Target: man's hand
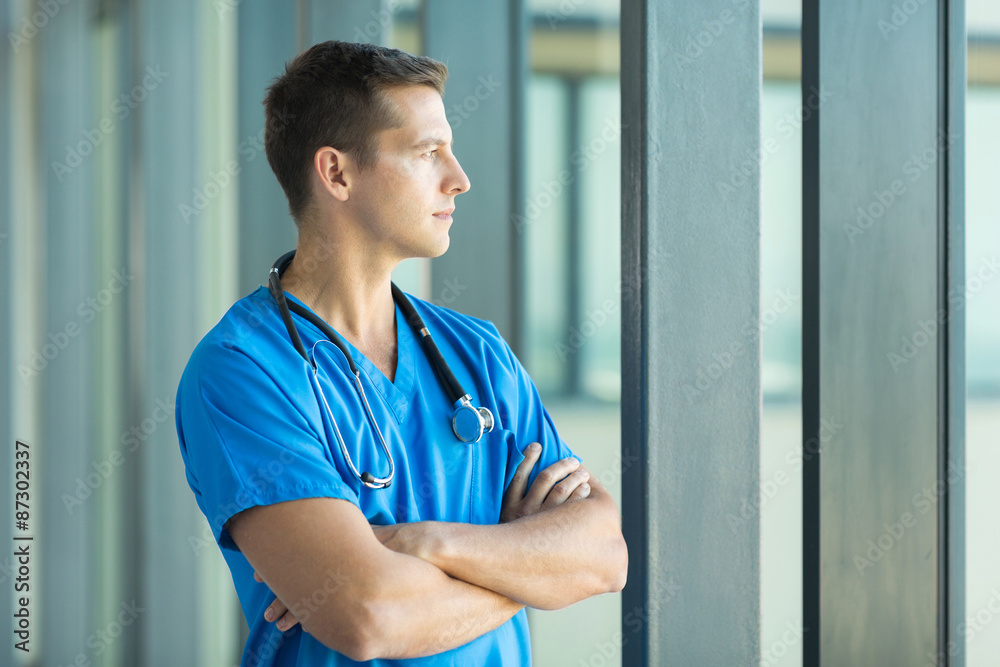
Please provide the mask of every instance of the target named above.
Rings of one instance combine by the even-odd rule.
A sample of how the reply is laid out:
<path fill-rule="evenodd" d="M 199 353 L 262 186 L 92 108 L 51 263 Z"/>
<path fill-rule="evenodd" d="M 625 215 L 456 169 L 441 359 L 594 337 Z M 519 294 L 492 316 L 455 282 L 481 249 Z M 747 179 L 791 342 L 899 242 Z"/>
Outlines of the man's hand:
<path fill-rule="evenodd" d="M 277 620 L 277 628 L 283 632 L 293 627 L 299 623 L 299 619 L 276 597 L 269 607 L 265 610 L 264 617 L 266 621 L 271 622 Z M 256 581 L 263 583 L 263 580 L 257 572 L 254 572 L 254 577 Z"/>
<path fill-rule="evenodd" d="M 524 460 L 518 465 L 507 491 L 504 496 L 500 517 L 500 523 L 506 523 L 560 505 L 568 500 L 586 498 L 590 495 L 589 473 L 580 467 L 579 461 L 572 457 L 558 461 L 539 473 L 530 489 L 525 492 L 529 476 L 541 453 L 541 445 L 536 442 L 526 447 Z"/>

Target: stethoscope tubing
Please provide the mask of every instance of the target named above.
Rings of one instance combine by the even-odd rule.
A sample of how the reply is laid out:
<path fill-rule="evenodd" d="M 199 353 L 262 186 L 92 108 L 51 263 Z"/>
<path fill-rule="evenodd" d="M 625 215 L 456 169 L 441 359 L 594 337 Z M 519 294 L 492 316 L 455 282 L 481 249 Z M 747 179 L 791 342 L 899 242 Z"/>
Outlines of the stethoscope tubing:
<path fill-rule="evenodd" d="M 389 471 L 386 477 L 380 478 L 374 477 L 371 473 L 358 471 L 348 451 L 346 444 L 318 378 L 318 365 L 311 363 L 309 376 L 315 393 L 319 395 L 330 419 L 340 450 L 352 473 L 370 488 L 378 489 L 388 487 L 394 476 L 394 461 L 384 437 L 378 426 L 366 397 L 359 375 L 355 372 L 354 381 L 362 399 L 367 418 L 378 436 L 382 450 L 385 454 L 389 464 Z M 318 341 L 313 347 L 313 359 L 315 359 L 315 346 L 325 341 Z"/>
<path fill-rule="evenodd" d="M 361 381 L 359 372 L 349 349 L 341 337 L 326 322 L 302 306 L 287 299 L 280 282 L 281 274 L 295 256 L 294 250 L 281 256 L 273 265 L 268 275 L 268 285 L 294 347 L 312 371 L 310 379 L 330 418 L 339 447 L 352 473 L 369 488 L 378 489 L 389 487 L 394 476 L 394 461 L 384 436 L 375 419 Z M 315 358 L 315 345 L 327 341 L 337 346 L 344 355 L 354 379 L 354 383 L 362 401 L 367 418 L 376 434 L 390 466 L 387 476 L 379 478 L 368 472 L 359 471 L 355 466 L 318 378 L 318 365 Z M 449 367 L 422 319 L 406 296 L 395 284 L 391 283 L 392 296 L 410 326 L 419 336 L 423 347 L 443 387 L 451 399 L 455 410 L 452 419 L 452 428 L 459 441 L 470 443 L 478 442 L 484 432 L 492 431 L 494 424 L 492 413 L 486 407 L 474 408 L 471 403 L 471 396 L 466 392 Z M 306 350 L 292 316 L 293 312 L 318 327 L 328 340 L 314 343 L 311 356 Z"/>

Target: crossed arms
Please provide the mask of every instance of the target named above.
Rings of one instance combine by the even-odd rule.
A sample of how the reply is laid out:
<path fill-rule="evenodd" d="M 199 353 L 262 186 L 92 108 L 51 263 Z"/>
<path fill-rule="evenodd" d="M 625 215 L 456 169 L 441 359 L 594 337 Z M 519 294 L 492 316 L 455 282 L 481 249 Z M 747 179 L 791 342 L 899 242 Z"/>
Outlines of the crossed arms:
<path fill-rule="evenodd" d="M 539 473 L 529 490 L 526 481 L 542 450 L 537 443 L 528 448 L 505 495 L 499 525 L 481 525 L 428 521 L 371 527 L 358 507 L 347 501 L 330 498 L 303 499 L 247 509 L 232 518 L 227 526 L 231 537 L 277 598 L 264 615 L 284 630 L 298 622 L 321 643 L 357 661 L 426 656 L 458 647 L 505 623 L 524 606 L 555 610 L 600 593 L 622 590 L 626 581 L 627 555 L 617 507 L 605 488 L 573 459 L 560 460 Z"/>

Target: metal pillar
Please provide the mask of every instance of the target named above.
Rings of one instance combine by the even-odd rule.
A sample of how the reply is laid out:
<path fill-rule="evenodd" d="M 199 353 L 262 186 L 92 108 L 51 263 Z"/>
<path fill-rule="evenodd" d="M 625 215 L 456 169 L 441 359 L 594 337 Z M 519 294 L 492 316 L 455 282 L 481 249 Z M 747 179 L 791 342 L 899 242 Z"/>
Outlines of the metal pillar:
<path fill-rule="evenodd" d="M 239 26 L 238 95 L 237 123 L 240 151 L 236 158 L 240 165 L 239 182 L 239 278 L 237 288 L 239 296 L 244 296 L 266 281 L 267 272 L 278 255 L 296 246 L 296 228 L 288 212 L 287 199 L 268 163 L 263 146 L 265 124 L 263 101 L 270 81 L 284 72 L 284 64 L 298 54 L 296 12 L 289 9 L 295 6 L 269 2 L 246 2 L 237 7 Z"/>
<path fill-rule="evenodd" d="M 448 306 L 467 314 L 492 320 L 514 349 L 519 352 L 520 338 L 519 298 L 522 260 L 513 216 L 524 206 L 523 169 L 523 93 L 526 67 L 524 35 L 526 28 L 521 1 L 487 0 L 471 4 L 462 0 L 425 0 L 422 21 L 424 54 L 447 63 L 450 71 L 444 106 L 455 137 L 455 151 L 473 186 L 470 191 L 458 198 L 449 252 L 431 262 L 431 298 L 451 285 Z"/>
<path fill-rule="evenodd" d="M 15 158 L 12 152 L 12 122 L 10 104 L 0 105 L 0 208 L 0 277 L 6 285 L 15 285 L 11 259 L 13 207 L 10 185 Z M 5 443 L 12 443 L 16 435 L 12 421 L 13 393 L 17 390 L 13 359 L 13 328 L 16 321 L 11 291 L 0 295 L 0 334 L 0 377 L 4 381 L 3 397 L 0 401 L 0 435 Z M 13 610 L 14 590 L 10 584 L 12 559 L 5 553 L 0 559 L 3 568 L 0 572 L 0 609 Z M 0 51 L 0 99 L 13 100 L 11 49 L 5 48 Z M 0 35 L 11 33 L 12 18 L 10 0 L 0 0 Z M 12 474 L 5 472 L 0 478 L 0 496 L 8 503 L 14 492 Z M 10 448 L 0 453 L 0 466 L 4 471 L 14 471 L 14 453 Z M 0 636 L 13 637 L 13 618 L 8 612 L 0 620 Z M 0 539 L 5 545 L 12 544 L 12 527 L 9 519 L 0 524 Z M 0 661 L 13 663 L 14 655 L 13 641 L 8 641 L 0 652 Z"/>
<path fill-rule="evenodd" d="M 330 40 L 365 42 L 384 44 L 396 4 L 377 0 L 334 2 L 302 0 L 296 4 L 270 3 L 245 3 L 238 6 L 239 24 L 238 116 L 240 145 L 239 204 L 240 216 L 238 293 L 243 296 L 265 281 L 268 269 L 279 254 L 295 247 L 297 231 L 288 211 L 287 200 L 268 163 L 263 148 L 264 112 L 262 103 L 271 80 L 283 73 L 285 64 L 302 51 L 317 43 Z"/>
<path fill-rule="evenodd" d="M 963 169 L 965 57 L 964 4 L 961 0 L 935 3 L 805 1 L 803 8 L 803 104 L 814 111 L 804 126 L 803 233 L 803 544 L 804 664 L 811 666 L 857 664 L 964 664 L 964 637 L 955 637 L 955 625 L 964 619 L 964 351 Z"/>
<path fill-rule="evenodd" d="M 394 12 L 398 10 L 400 3 L 387 0 L 353 0 L 349 2 L 328 2 L 324 0 L 308 0 L 308 25 L 305 31 L 307 44 L 302 45 L 302 50 L 313 44 L 330 40 L 335 40 L 385 45 Z"/>
<path fill-rule="evenodd" d="M 622 158 L 622 384 L 623 526 L 630 553 L 629 581 L 622 598 L 623 665 L 757 665 L 760 657 L 759 515 L 740 516 L 742 503 L 756 504 L 759 493 L 760 370 L 759 303 L 761 30 L 757 4 L 717 0 L 693 3 L 682 0 L 622 0 Z"/>
<path fill-rule="evenodd" d="M 178 30 L 198 35 L 203 5 L 195 0 L 183 0 L 167 3 L 148 1 L 139 5 L 138 58 L 142 67 L 159 67 L 167 74 L 155 92 L 168 101 L 138 107 L 139 139 L 143 157 L 141 222 L 138 242 L 143 263 L 136 267 L 136 289 L 142 292 L 132 325 L 141 342 L 138 362 L 142 396 L 138 397 L 140 420 L 149 416 L 159 401 L 172 405 L 179 379 L 194 344 L 203 333 L 198 316 L 203 292 L 212 289 L 201 270 L 202 237 L 206 232 L 202 218 L 184 219 L 178 211 L 181 203 L 193 207 L 193 192 L 205 190 L 210 178 L 200 161 L 199 132 L 203 110 L 201 78 L 203 53 L 201 41 L 177 40 Z M 141 450 L 142 573 L 143 613 L 139 618 L 143 632 L 141 665 L 200 664 L 205 619 L 201 618 L 201 563 L 189 543 L 192 533 L 199 538 L 200 514 L 187 485 L 172 420 L 159 426 Z"/>
<path fill-rule="evenodd" d="M 40 591 L 39 637 L 44 643 L 44 660 L 57 664 L 72 662 L 86 648 L 85 639 L 96 630 L 96 595 L 91 574 L 97 570 L 93 537 L 97 503 L 86 503 L 70 512 L 61 500 L 63 493 L 74 494 L 78 479 L 86 476 L 94 455 L 94 412 L 89 394 L 94 375 L 92 363 L 97 332 L 79 309 L 98 293 L 90 261 L 93 253 L 94 151 L 96 142 L 83 132 L 97 127 L 89 83 L 93 77 L 87 30 L 91 9 L 86 3 L 65 6 L 39 32 L 40 61 L 39 66 L 42 160 L 45 209 L 45 305 L 43 311 L 43 338 L 32 343 L 49 361 L 24 383 L 41 385 L 44 420 L 41 442 L 32 443 L 37 478 L 31 485 L 41 510 L 36 546 L 41 559 L 35 575 Z"/>

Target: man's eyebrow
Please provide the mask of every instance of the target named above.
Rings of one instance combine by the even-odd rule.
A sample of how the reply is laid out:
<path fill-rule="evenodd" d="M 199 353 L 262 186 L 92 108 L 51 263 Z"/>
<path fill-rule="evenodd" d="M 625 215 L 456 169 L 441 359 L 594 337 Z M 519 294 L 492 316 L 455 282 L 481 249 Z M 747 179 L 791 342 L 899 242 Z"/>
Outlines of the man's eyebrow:
<path fill-rule="evenodd" d="M 450 142 L 440 138 L 433 137 L 424 139 L 415 144 L 414 148 L 436 147 L 446 145 L 452 146 L 454 143 L 454 138 Z"/>

